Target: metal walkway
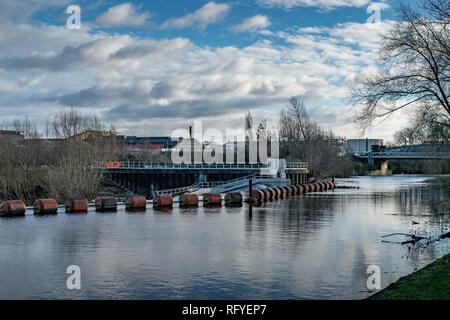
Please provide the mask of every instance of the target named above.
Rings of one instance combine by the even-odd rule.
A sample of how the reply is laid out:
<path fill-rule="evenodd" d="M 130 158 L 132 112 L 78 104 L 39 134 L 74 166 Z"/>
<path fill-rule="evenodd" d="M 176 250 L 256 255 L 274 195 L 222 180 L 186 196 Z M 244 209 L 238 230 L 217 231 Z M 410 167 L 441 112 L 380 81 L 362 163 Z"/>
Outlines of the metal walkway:
<path fill-rule="evenodd" d="M 95 166 L 95 168 L 104 169 L 180 169 L 203 170 L 214 169 L 212 170 L 223 169 L 231 169 L 254 170 L 258 170 L 262 169 L 269 168 L 267 164 L 250 164 L 246 163 L 226 164 L 217 164 L 219 163 L 211 164 L 202 163 L 196 164 L 175 164 L 171 162 L 157 162 L 149 161 L 143 162 L 117 161 L 115 162 L 107 162 L 103 164 L 99 164 Z M 308 162 L 287 162 L 286 169 L 308 169 Z"/>
<path fill-rule="evenodd" d="M 254 185 L 259 184 L 263 184 L 273 186 L 281 186 L 289 184 L 292 182 L 288 179 L 273 178 L 272 176 L 258 175 L 249 175 L 249 176 L 237 178 L 232 180 L 227 181 L 205 182 L 198 182 L 192 185 L 184 187 L 161 190 L 154 192 L 154 195 L 165 194 L 175 195 L 179 195 L 185 193 L 190 193 L 198 191 L 202 189 L 210 189 L 210 192 L 217 193 L 224 193 L 243 188 L 247 188 L 249 184 L 249 181 L 251 178 Z"/>
<path fill-rule="evenodd" d="M 363 159 L 369 159 L 369 161 L 376 159 L 388 160 L 390 159 L 394 160 L 395 159 L 450 159 L 450 144 L 444 144 L 427 144 L 404 146 L 386 148 L 382 150 L 375 152 L 367 152 L 356 154 L 354 154 L 355 157 Z"/>

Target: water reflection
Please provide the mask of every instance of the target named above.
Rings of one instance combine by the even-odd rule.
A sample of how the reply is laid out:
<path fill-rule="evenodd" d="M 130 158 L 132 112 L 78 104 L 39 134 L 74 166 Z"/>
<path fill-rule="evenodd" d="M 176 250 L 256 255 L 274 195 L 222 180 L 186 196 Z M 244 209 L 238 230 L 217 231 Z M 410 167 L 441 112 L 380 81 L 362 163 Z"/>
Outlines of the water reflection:
<path fill-rule="evenodd" d="M 29 215 L 20 219 L 0 219 L 0 298 L 95 298 L 116 299 L 120 298 L 165 299 L 261 299 L 364 298 L 370 294 L 366 289 L 367 266 L 373 264 L 379 265 L 383 273 L 381 285 L 385 286 L 450 251 L 449 238 L 429 245 L 406 246 L 382 242 L 381 236 L 395 232 L 433 234 L 438 234 L 449 225 L 449 214 L 437 206 L 437 202 L 450 197 L 449 186 L 428 184 L 423 177 L 352 178 L 360 185 L 360 189 L 339 189 L 250 206 L 231 207 L 163 208 L 134 213 L 120 209 L 116 214 L 99 214 L 89 210 L 89 214 L 71 215 L 61 212 L 57 215 L 40 217 Z M 80 266 L 82 275 L 82 290 L 76 291 L 66 289 L 66 268 L 73 264 Z"/>

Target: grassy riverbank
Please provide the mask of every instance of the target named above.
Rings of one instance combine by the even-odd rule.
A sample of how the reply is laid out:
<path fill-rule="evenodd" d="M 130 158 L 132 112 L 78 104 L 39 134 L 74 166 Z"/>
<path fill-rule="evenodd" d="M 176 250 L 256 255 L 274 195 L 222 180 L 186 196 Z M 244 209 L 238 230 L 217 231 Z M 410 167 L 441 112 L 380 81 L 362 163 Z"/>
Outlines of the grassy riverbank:
<path fill-rule="evenodd" d="M 433 263 L 410 275 L 402 278 L 390 285 L 385 289 L 368 298 L 371 300 L 450 300 L 450 254 L 447 255 L 437 260 Z"/>

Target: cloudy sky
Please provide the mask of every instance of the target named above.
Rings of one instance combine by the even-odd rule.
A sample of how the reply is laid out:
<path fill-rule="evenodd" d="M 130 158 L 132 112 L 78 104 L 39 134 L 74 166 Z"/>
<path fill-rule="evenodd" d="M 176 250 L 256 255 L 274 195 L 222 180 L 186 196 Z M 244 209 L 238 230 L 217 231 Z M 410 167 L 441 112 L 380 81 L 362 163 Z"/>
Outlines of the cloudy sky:
<path fill-rule="evenodd" d="M 306 102 L 310 115 L 326 128 L 332 128 L 337 134 L 351 138 L 361 137 L 351 120 L 356 108 L 348 105 L 345 98 L 348 94 L 347 83 L 375 70 L 380 43 L 378 33 L 389 27 L 399 3 L 393 0 L 370 1 L 366 0 L 238 0 L 234 1 L 164 0 L 122 2 L 113 0 L 77 1 L 81 9 L 81 29 L 67 28 L 67 7 L 74 3 L 70 0 L 0 0 L 0 118 L 5 119 L 28 116 L 43 127 L 46 120 L 60 110 L 73 107 L 87 113 L 96 113 L 104 122 L 114 124 L 120 133 L 131 135 L 170 135 L 173 130 L 186 127 L 195 120 L 202 120 L 205 128 L 233 129 L 242 128 L 245 114 L 250 109 L 256 121 L 266 118 L 272 126 L 276 125 L 280 111 L 291 96 L 301 96 Z M 390 139 L 393 133 L 406 123 L 407 115 L 399 113 L 381 125 L 370 130 L 365 135 Z M 366 23 L 375 8 L 380 8 L 381 24 Z"/>

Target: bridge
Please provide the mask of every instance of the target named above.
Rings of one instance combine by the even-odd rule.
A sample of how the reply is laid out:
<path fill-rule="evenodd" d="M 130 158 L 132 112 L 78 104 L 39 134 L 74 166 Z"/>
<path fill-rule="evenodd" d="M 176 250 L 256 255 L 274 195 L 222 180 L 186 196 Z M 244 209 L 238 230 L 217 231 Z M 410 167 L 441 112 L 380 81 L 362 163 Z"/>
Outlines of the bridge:
<path fill-rule="evenodd" d="M 361 159 L 367 159 L 369 164 L 370 165 L 374 165 L 376 160 L 381 163 L 381 170 L 383 174 L 387 172 L 388 166 L 388 160 L 415 160 L 430 159 L 434 160 L 443 159 L 450 159 L 450 143 L 434 144 L 429 144 L 411 145 L 391 147 L 388 148 L 382 147 L 373 151 L 353 154 L 354 157 Z"/>
<path fill-rule="evenodd" d="M 307 181 L 309 171 L 307 162 L 286 162 L 283 158 L 274 162 L 269 161 L 267 164 L 232 163 L 234 164 L 217 163 L 211 164 L 202 163 L 186 164 L 177 164 L 170 162 L 138 161 L 132 162 L 126 161 L 108 162 L 95 166 L 95 168 L 105 170 L 109 180 L 117 185 L 128 189 L 136 193 L 152 196 L 159 190 L 182 188 L 194 185 L 201 183 L 206 184 L 217 185 L 225 183 L 228 181 L 254 175 L 278 177 L 285 179 L 289 179 L 294 183 L 303 183 Z"/>

